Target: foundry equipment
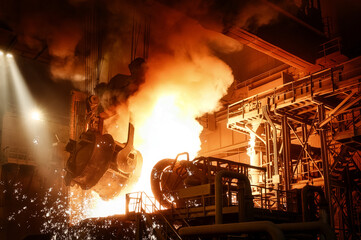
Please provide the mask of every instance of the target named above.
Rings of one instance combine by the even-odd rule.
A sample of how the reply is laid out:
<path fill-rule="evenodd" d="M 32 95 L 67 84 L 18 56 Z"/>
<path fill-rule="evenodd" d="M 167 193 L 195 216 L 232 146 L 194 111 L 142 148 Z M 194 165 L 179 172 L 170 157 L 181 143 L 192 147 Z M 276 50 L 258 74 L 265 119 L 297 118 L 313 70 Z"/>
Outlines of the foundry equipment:
<path fill-rule="evenodd" d="M 327 223 L 328 204 L 321 187 L 309 186 L 277 194 L 273 188 L 269 188 L 264 184 L 253 185 L 250 173 L 258 171 L 261 177 L 265 177 L 266 169 L 223 159 L 210 157 L 200 157 L 190 160 L 187 153 L 181 153 L 174 159 L 163 159 L 156 163 L 152 170 L 151 179 L 151 186 L 156 201 L 146 193 L 140 192 L 126 194 L 126 214 L 103 218 L 89 219 L 83 221 L 70 230 L 77 231 L 86 229 L 93 231 L 96 236 L 108 238 L 131 239 L 215 239 L 235 239 L 320 239 L 336 239 L 333 231 Z M 284 200 L 273 198 L 276 197 L 285 196 Z M 180 160 L 182 155 L 187 156 L 186 160 Z"/>
<path fill-rule="evenodd" d="M 320 187 L 307 186 L 301 189 L 295 189 L 287 191 L 277 190 L 271 186 L 267 186 L 266 175 L 266 168 L 253 166 L 248 164 L 235 162 L 223 159 L 211 157 L 198 157 L 190 161 L 187 153 L 178 154 L 175 159 L 163 159 L 156 163 L 152 170 L 151 177 L 151 185 L 154 196 L 161 206 L 168 208 L 176 208 L 180 209 L 195 208 L 199 207 L 216 206 L 216 213 L 221 207 L 216 205 L 222 202 L 222 206 L 229 207 L 240 206 L 237 210 L 243 212 L 239 215 L 240 221 L 246 221 L 254 218 L 253 208 L 263 209 L 261 220 L 268 214 L 270 219 L 277 221 L 308 221 L 317 219 L 317 213 L 321 209 L 327 209 L 327 202 Z M 256 183 L 252 182 L 252 174 L 258 174 L 263 180 Z M 181 155 L 187 155 L 187 160 L 178 160 Z M 274 212 L 278 211 L 276 219 Z M 219 199 L 217 204 L 217 197 L 223 196 Z M 280 215 L 284 216 L 283 220 Z"/>
<path fill-rule="evenodd" d="M 156 163 L 151 174 L 151 186 L 156 201 L 152 200 L 146 193 L 127 193 L 126 212 L 127 219 L 143 219 L 145 225 L 150 224 L 155 227 L 153 232 L 158 239 L 214 239 L 214 237 L 242 237 L 242 239 L 317 239 L 317 236 L 322 236 L 328 239 L 335 239 L 335 234 L 328 224 L 328 204 L 321 187 L 307 185 L 301 189 L 294 189 L 290 191 L 280 191 L 266 185 L 265 177 L 266 169 L 223 159 L 211 157 L 200 157 L 190 160 L 187 153 L 181 153 L 174 159 L 163 159 Z M 252 174 L 257 172 L 263 179 L 262 183 L 252 184 Z M 182 155 L 188 156 L 186 160 L 180 160 Z M 136 228 L 139 235 L 138 228 L 142 228 L 141 224 Z"/>
<path fill-rule="evenodd" d="M 211 157 L 199 157 L 189 161 L 189 153 L 181 153 L 174 159 L 164 159 L 157 162 L 152 171 L 151 176 L 151 185 L 154 196 L 163 206 L 169 207 L 174 204 L 178 207 L 184 207 L 185 204 L 189 204 L 198 205 L 197 201 L 186 201 L 185 199 L 193 196 L 210 195 L 214 195 L 215 189 L 214 183 L 217 175 L 220 171 L 225 170 L 243 174 L 247 177 L 250 169 L 255 170 L 264 178 L 266 169 L 242 163 L 239 163 L 223 159 Z M 237 185 L 234 181 L 229 181 L 226 183 L 227 200 L 230 204 L 233 202 L 238 201 L 237 190 L 238 190 Z M 251 192 L 247 190 L 248 194 L 247 197 L 251 202 L 253 198 Z M 187 156 L 187 160 L 178 160 L 182 154 Z M 210 200 L 207 204 L 208 205 L 214 204 L 214 201 Z M 251 186 L 249 182 L 247 186 Z"/>
<path fill-rule="evenodd" d="M 91 189 L 98 193 L 102 199 L 109 199 L 113 198 L 137 181 L 139 177 L 142 164 L 142 155 L 133 147 L 134 131 L 134 126 L 129 122 L 128 135 L 128 139 L 126 143 L 120 143 L 114 140 L 111 134 L 103 134 L 102 119 L 97 113 L 97 109 L 99 101 L 96 96 L 91 96 L 86 98 L 80 93 L 74 93 L 73 100 L 73 107 L 78 102 L 86 104 L 86 121 L 84 125 L 85 131 L 80 131 L 78 140 L 71 139 L 65 149 L 71 154 L 66 164 L 66 172 L 65 181 L 67 185 L 71 185 L 76 184 L 85 190 Z M 82 111 L 79 106 L 76 111 Z"/>

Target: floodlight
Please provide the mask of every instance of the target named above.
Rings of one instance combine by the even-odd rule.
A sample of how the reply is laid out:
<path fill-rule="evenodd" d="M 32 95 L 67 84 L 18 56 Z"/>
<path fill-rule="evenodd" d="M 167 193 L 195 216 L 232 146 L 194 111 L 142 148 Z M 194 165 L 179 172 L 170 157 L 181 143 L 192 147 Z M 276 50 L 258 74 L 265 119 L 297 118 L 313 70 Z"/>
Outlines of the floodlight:
<path fill-rule="evenodd" d="M 34 120 L 39 120 L 37 121 L 41 120 L 42 116 L 41 112 L 37 110 L 34 110 L 31 114 L 31 118 Z"/>

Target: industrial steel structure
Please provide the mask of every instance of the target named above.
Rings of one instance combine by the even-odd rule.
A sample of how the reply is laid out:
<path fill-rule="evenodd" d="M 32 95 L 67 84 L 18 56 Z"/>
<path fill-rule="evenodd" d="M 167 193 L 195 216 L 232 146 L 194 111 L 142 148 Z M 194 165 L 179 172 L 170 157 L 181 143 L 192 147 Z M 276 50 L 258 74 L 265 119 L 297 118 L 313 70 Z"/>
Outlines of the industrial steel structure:
<path fill-rule="evenodd" d="M 355 59 L 338 66 L 320 71 L 303 78 L 285 84 L 232 104 L 228 108 L 228 127 L 233 130 L 249 133 L 253 121 L 259 118 L 264 122 L 264 131 L 260 133 L 259 141 L 264 147 L 264 155 L 261 165 L 267 167 L 267 174 L 270 184 L 286 191 L 310 184 L 324 187 L 325 194 L 329 203 L 330 217 L 330 223 L 346 240 L 351 236 L 356 236 L 359 231 L 359 219 L 360 175 L 360 120 L 360 110 L 359 103 L 361 99 L 360 92 L 360 59 Z M 321 144 L 316 147 L 309 143 L 309 136 L 317 134 Z"/>
<path fill-rule="evenodd" d="M 152 213 L 161 216 L 163 224 L 170 226 L 184 226 L 178 231 L 172 230 L 176 236 L 206 236 L 210 234 L 241 236 L 246 233 L 250 237 L 266 231 L 274 240 L 291 237 L 298 239 L 310 239 L 316 229 L 327 239 L 334 238 L 332 227 L 336 233 L 338 239 L 358 239 L 360 232 L 360 110 L 361 70 L 360 57 L 331 68 L 325 69 L 301 78 L 288 82 L 287 75 L 281 74 L 284 84 L 273 88 L 229 105 L 227 112 L 227 128 L 243 134 L 256 135 L 256 150 L 258 158 L 258 166 L 250 165 L 212 157 L 202 157 L 191 160 L 164 159 L 156 164 L 151 175 L 152 189 L 158 203 L 171 209 L 165 210 L 153 203 L 147 206 L 147 196 L 141 193 L 128 195 L 127 199 L 128 213 L 135 212 Z M 252 176 L 261 176 L 251 186 Z M 254 219 L 272 221 L 275 225 L 270 222 L 253 222 Z M 222 224 L 225 217 L 227 224 Z M 189 225 L 199 225 L 203 226 L 193 227 Z M 297 222 L 291 224 L 281 222 Z M 165 233 L 159 232 L 160 236 Z"/>
<path fill-rule="evenodd" d="M 232 68 L 235 80 L 221 100 L 221 108 L 215 112 L 206 114 L 196 119 L 204 129 L 200 135 L 201 149 L 193 160 L 186 152 L 157 161 L 148 177 L 153 195 L 143 192 L 133 192 L 129 190 L 140 178 L 143 160 L 142 153 L 133 148 L 134 127 L 131 122 L 120 128 L 128 130 L 128 140 L 123 143 L 117 142 L 114 136 L 104 131 L 103 120 L 116 112 L 115 105 L 126 102 L 131 95 L 136 93 L 145 81 L 145 61 L 152 52 L 151 16 L 137 18 L 133 16 L 130 75 L 117 74 L 102 85 L 100 77 L 106 67 L 109 76 L 118 66 L 103 66 L 105 57 L 103 49 L 107 42 L 102 36 L 103 12 L 100 1 L 91 1 L 84 11 L 84 36 L 77 50 L 84 67 L 84 80 L 79 88 L 71 92 L 70 118 L 60 122 L 46 120 L 52 135 L 56 140 L 47 145 L 41 156 L 34 153 L 39 147 L 37 138 L 30 145 L 27 138 L 18 139 L 19 131 L 25 132 L 36 125 L 25 128 L 19 112 L 12 104 L 2 104 L 0 110 L 1 177 L 0 207 L 0 237 L 22 239 L 25 234 L 35 234 L 32 228 L 19 234 L 16 225 L 7 222 L 14 219 L 13 212 L 26 213 L 26 206 L 17 212 L 16 200 L 37 202 L 43 194 L 48 200 L 51 191 L 63 194 L 59 200 L 49 202 L 64 206 L 63 210 L 53 207 L 45 213 L 40 203 L 33 208 L 42 211 L 42 220 L 55 212 L 63 214 L 59 217 L 66 225 L 36 236 L 46 238 L 53 233 L 65 238 L 142 239 L 327 239 L 353 240 L 361 238 L 361 50 L 361 37 L 350 34 L 339 25 L 340 35 L 336 32 L 328 15 L 322 11 L 321 4 L 333 4 L 321 0 L 299 1 L 229 1 L 197 1 L 208 7 L 208 11 L 179 6 L 177 1 L 156 0 L 157 4 L 173 9 L 202 25 L 206 29 L 241 44 L 242 50 L 233 55 L 220 51 L 215 54 Z M 84 199 L 94 191 L 103 201 L 125 194 L 125 214 L 98 218 L 90 218 L 74 223 L 73 218 L 88 206 Z M 0 47 L 33 61 L 49 64 L 52 58 L 47 45 L 33 51 L 19 40 L 18 34 L 0 22 Z M 16 181 L 20 182 L 29 198 L 17 195 Z M 107 110 L 99 102 L 106 89 L 109 96 Z M 30 226 L 31 210 L 21 218 L 21 223 Z M 152 4 L 141 1 L 148 9 L 138 15 L 151 12 Z M 262 14 L 272 18 L 264 24 Z M 80 203 L 79 210 L 71 205 L 75 202 Z M 257 12 L 249 14 L 255 5 Z M 139 49 L 144 51 L 139 59 Z"/>

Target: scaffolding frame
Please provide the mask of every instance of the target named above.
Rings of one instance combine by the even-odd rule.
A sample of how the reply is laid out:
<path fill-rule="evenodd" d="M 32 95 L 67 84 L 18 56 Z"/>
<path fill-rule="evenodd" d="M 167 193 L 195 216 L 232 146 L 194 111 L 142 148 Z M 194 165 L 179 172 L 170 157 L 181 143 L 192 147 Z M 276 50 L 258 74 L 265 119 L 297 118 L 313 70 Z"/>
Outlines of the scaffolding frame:
<path fill-rule="evenodd" d="M 359 58 L 340 65 L 317 72 L 239 101 L 228 106 L 228 120 L 227 127 L 232 130 L 243 133 L 247 133 L 247 126 L 261 119 L 264 126 L 264 136 L 265 161 L 267 165 L 267 179 L 271 179 L 268 185 L 277 190 L 288 190 L 308 185 L 323 186 L 325 196 L 329 203 L 329 217 L 330 224 L 338 234 L 339 239 L 352 239 L 360 236 L 360 204 L 355 204 L 360 197 L 361 182 L 357 176 L 361 174 L 360 168 L 361 162 L 357 157 L 361 150 L 361 117 L 359 103 L 361 99 L 361 62 Z M 316 147 L 309 144 L 311 135 L 318 138 L 320 144 Z"/>

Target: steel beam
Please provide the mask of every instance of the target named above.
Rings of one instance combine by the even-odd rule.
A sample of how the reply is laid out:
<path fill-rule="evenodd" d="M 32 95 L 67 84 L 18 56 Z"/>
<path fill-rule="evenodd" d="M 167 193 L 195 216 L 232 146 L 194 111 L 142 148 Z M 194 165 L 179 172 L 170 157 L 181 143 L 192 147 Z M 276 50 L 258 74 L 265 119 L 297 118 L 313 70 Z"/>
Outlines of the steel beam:
<path fill-rule="evenodd" d="M 321 145 L 321 153 L 323 166 L 324 180 L 325 196 L 327 200 L 328 201 L 330 214 L 329 213 L 330 219 L 330 223 L 331 227 L 334 227 L 332 204 L 331 194 L 331 190 L 329 174 L 329 169 L 328 150 L 326 134 L 326 129 L 321 129 L 318 130 L 318 132 L 320 137 Z M 318 107 L 319 123 L 321 123 L 325 118 L 325 109 L 323 105 L 319 105 Z"/>
<path fill-rule="evenodd" d="M 290 190 L 290 161 L 291 163 L 290 154 L 290 131 L 288 127 L 287 120 L 287 116 L 284 116 L 282 119 L 282 131 L 283 147 L 284 145 L 283 151 L 283 155 L 285 178 L 285 190 L 288 191 Z"/>
<path fill-rule="evenodd" d="M 330 121 L 332 116 L 336 114 L 339 114 L 343 112 L 353 105 L 354 103 L 358 102 L 361 98 L 361 96 L 358 97 L 349 103 L 350 104 L 345 105 L 346 102 L 353 97 L 356 93 L 356 91 L 355 91 L 350 94 L 335 108 L 331 111 L 329 112 L 329 116 L 326 118 L 321 122 L 320 122 L 319 126 L 322 127 Z"/>
<path fill-rule="evenodd" d="M 269 43 L 257 36 L 238 27 L 234 27 L 230 29 L 224 34 L 238 41 L 243 44 L 268 55 L 294 67 L 298 69 L 306 70 L 307 69 L 313 69 L 317 70 L 320 69 L 320 66 L 315 65 L 292 54 L 274 45 Z"/>

